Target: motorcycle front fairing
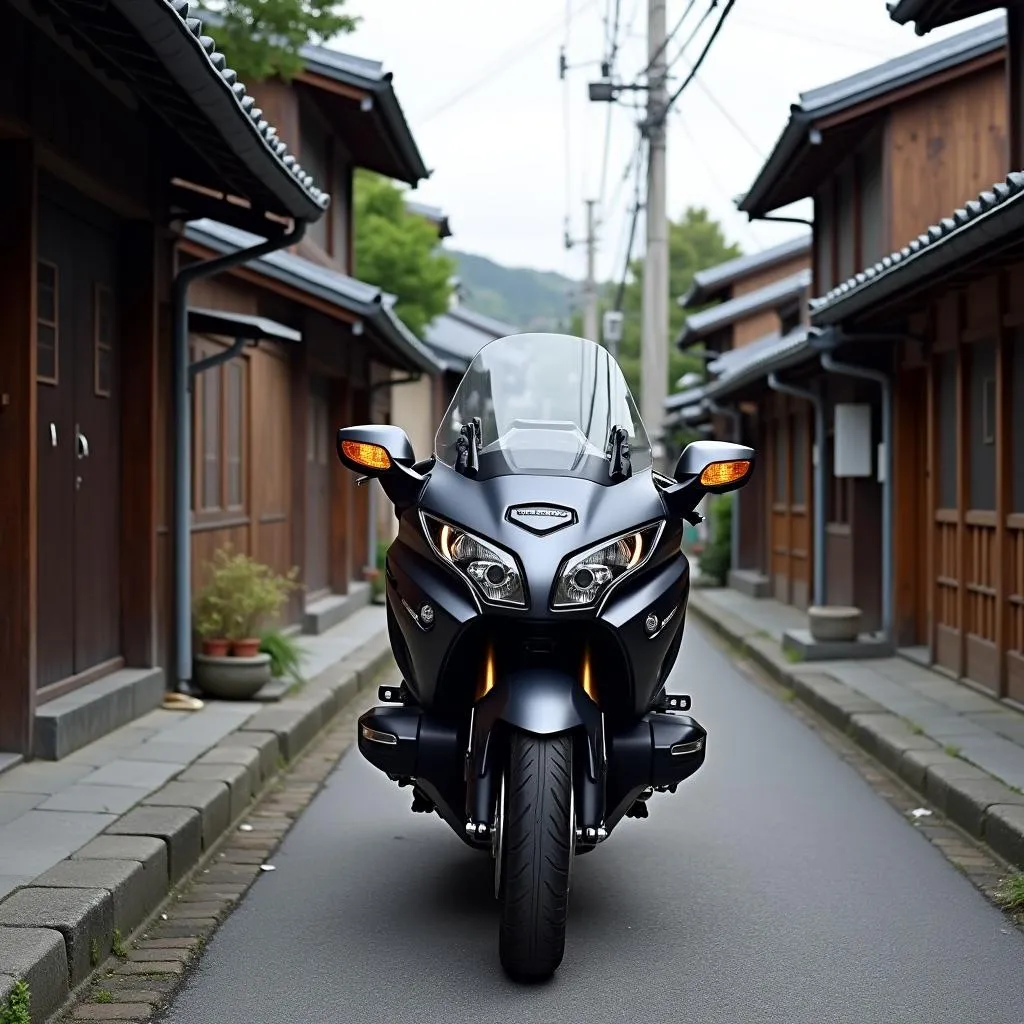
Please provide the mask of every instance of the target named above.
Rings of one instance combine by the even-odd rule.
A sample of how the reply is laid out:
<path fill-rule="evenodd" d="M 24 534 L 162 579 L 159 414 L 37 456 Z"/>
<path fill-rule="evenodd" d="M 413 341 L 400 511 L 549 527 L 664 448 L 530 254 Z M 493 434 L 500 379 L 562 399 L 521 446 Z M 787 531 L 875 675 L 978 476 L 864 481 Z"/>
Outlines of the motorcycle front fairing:
<path fill-rule="evenodd" d="M 538 735 L 577 732 L 574 776 L 580 832 L 586 837 L 605 833 L 653 779 L 650 712 L 680 649 L 690 571 L 681 549 L 681 523 L 669 515 L 652 474 L 650 447 L 617 364 L 592 343 L 556 337 L 557 344 L 526 354 L 532 363 L 562 359 L 563 365 L 516 387 L 523 338 L 514 353 L 495 343 L 483 351 L 491 365 L 469 369 L 437 438 L 437 456 L 415 504 L 401 511 L 399 533 L 386 562 L 386 594 L 392 646 L 412 703 L 433 723 L 445 723 L 455 754 L 429 777 L 421 768 L 413 776 L 453 827 L 462 819 L 486 827 L 492 817 L 502 730 L 510 727 Z M 555 607 L 561 573 L 572 556 L 639 531 L 649 544 L 639 564 L 579 606 Z M 491 595 L 443 556 L 437 525 L 491 546 L 513 564 L 522 590 L 516 603 Z M 451 454 L 457 427 L 475 408 L 485 413 L 472 473 Z M 623 425 L 631 443 L 625 472 L 612 473 L 612 452 L 597 443 Z M 687 716 L 677 716 L 676 732 L 685 739 L 703 738 L 703 730 Z M 702 749 L 685 763 L 695 771 L 704 758 Z M 479 841 L 472 827 L 462 838 Z M 625 751 L 620 767 L 613 752 Z"/>

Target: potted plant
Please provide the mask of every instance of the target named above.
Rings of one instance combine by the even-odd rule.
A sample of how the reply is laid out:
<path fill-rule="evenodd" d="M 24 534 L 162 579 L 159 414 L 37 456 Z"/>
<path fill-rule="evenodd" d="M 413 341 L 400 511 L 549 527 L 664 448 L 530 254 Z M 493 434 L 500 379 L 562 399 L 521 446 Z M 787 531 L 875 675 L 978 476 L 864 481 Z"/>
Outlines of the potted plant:
<path fill-rule="evenodd" d="M 278 613 L 292 591 L 298 588 L 296 568 L 285 577 L 243 553 L 234 553 L 228 545 L 217 551 L 209 568 L 209 580 L 196 599 L 196 629 L 202 638 L 223 640 L 230 645 L 230 653 L 221 645 L 209 645 L 213 650 L 196 655 L 196 683 L 202 691 L 210 696 L 231 699 L 250 699 L 271 679 L 271 654 L 260 651 L 262 640 L 259 632 L 261 624 Z"/>
<path fill-rule="evenodd" d="M 200 639 L 202 653 L 207 656 L 224 657 L 230 652 L 231 643 L 227 636 L 224 611 L 216 595 L 208 589 L 204 589 L 193 602 L 193 618 L 195 630 Z"/>

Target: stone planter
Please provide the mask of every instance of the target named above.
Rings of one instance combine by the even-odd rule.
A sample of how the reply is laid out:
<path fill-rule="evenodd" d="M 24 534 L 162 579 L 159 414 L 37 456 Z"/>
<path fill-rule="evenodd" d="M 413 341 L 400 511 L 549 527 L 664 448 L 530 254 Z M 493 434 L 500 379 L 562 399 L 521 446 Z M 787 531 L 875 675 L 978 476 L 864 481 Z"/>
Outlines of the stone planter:
<path fill-rule="evenodd" d="M 219 699 L 236 700 L 250 700 L 271 680 L 271 660 L 269 654 L 259 654 L 252 658 L 206 656 L 200 654 L 195 656 L 195 684 L 205 695 Z"/>
<path fill-rule="evenodd" d="M 809 629 L 812 638 L 818 642 L 856 642 L 861 632 L 862 614 L 861 609 L 850 606 L 813 606 L 808 609 Z"/>

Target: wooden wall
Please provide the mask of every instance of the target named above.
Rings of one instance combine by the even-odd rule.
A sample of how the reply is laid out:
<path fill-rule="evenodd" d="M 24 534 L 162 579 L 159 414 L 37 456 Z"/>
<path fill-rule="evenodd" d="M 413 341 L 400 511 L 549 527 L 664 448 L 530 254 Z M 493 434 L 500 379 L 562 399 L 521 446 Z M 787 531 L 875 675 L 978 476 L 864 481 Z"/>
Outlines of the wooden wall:
<path fill-rule="evenodd" d="M 891 202 L 887 252 L 896 250 L 970 199 L 1005 178 L 1008 170 L 1008 117 L 1004 67 L 1001 63 L 931 90 L 893 107 L 889 113 L 886 142 Z"/>
<path fill-rule="evenodd" d="M 770 268 L 743 278 L 737 281 L 732 287 L 730 297 L 735 298 L 758 290 L 778 281 L 794 275 L 810 267 L 810 255 L 801 255 L 776 265 Z"/>
<path fill-rule="evenodd" d="M 774 310 L 769 309 L 738 321 L 732 327 L 732 348 L 740 348 L 769 334 L 780 329 L 780 318 Z"/>
<path fill-rule="evenodd" d="M 913 511 L 923 507 L 929 521 L 922 560 L 928 574 L 923 586 L 915 582 L 906 558 L 898 582 L 900 607 L 900 621 L 918 623 L 917 639 L 930 640 L 934 663 L 996 695 L 1024 704 L 1024 333 L 1024 267 L 1023 263 L 934 301 L 920 325 L 930 342 L 930 352 L 905 352 L 896 407 L 908 415 L 924 401 L 926 474 L 917 474 L 919 489 L 904 487 L 898 494 L 896 551 L 913 546 L 923 521 Z M 897 479 L 912 474 L 922 446 L 911 444 L 909 422 L 897 447 Z"/>

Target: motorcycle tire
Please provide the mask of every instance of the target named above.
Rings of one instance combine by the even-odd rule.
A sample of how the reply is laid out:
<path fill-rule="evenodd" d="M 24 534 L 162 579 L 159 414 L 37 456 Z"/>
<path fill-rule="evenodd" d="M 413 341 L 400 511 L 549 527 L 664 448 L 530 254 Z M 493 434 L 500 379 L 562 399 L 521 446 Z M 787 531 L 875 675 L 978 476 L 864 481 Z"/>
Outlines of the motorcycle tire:
<path fill-rule="evenodd" d="M 503 968 L 513 980 L 525 982 L 545 981 L 552 976 L 562 961 L 564 953 L 570 868 L 574 851 L 572 811 L 572 737 L 565 735 L 547 737 L 524 734 L 517 730 L 510 733 L 502 827 L 501 903 L 499 953 Z"/>

